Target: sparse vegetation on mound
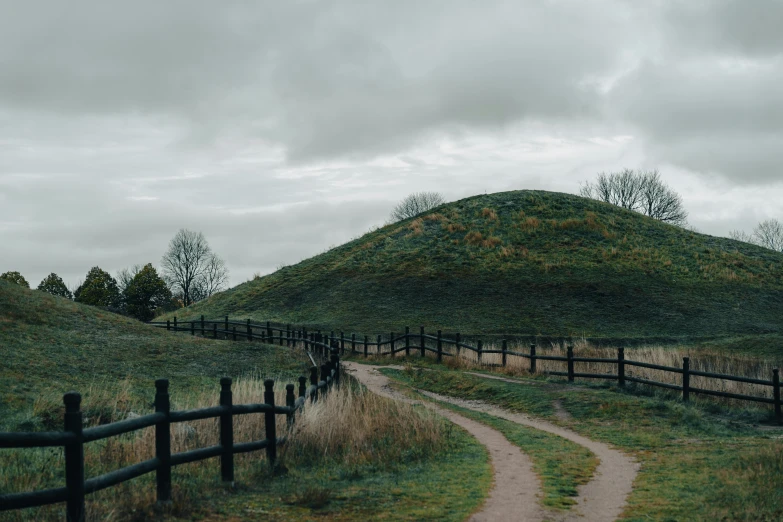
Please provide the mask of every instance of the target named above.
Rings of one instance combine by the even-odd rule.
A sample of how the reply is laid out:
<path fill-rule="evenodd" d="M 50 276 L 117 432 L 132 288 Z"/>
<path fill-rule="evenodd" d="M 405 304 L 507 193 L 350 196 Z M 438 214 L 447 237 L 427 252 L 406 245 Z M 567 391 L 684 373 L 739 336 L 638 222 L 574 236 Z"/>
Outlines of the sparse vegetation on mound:
<path fill-rule="evenodd" d="M 535 335 L 622 338 L 699 338 L 776 333 L 783 331 L 783 254 L 742 242 L 695 233 L 608 204 L 571 195 L 539 191 L 516 191 L 473 197 L 437 207 L 428 213 L 387 226 L 303 262 L 238 286 L 176 313 L 180 318 L 227 315 L 373 333 L 423 324 L 430 330 Z"/>

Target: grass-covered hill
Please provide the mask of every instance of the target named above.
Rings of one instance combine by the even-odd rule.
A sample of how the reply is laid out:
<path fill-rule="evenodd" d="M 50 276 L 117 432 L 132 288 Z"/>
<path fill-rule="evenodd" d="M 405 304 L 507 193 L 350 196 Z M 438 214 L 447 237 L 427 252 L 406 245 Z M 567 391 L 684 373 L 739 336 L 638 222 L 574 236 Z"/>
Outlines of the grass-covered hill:
<path fill-rule="evenodd" d="M 219 388 L 218 379 L 223 376 L 239 376 L 255 369 L 264 376 L 294 378 L 306 368 L 305 361 L 283 348 L 261 347 L 253 343 L 235 343 L 197 338 L 156 329 L 132 319 L 6 282 L 0 282 L 0 429 L 37 429 L 41 408 L 60 403 L 62 394 L 73 389 L 82 392 L 87 407 L 91 403 L 90 396 L 99 396 L 111 401 L 128 400 L 127 408 L 138 406 L 147 409 L 154 394 L 154 378 L 170 378 L 173 402 L 188 389 L 214 389 L 216 398 Z M 54 422 L 59 426 L 61 418 Z"/>
<path fill-rule="evenodd" d="M 783 330 L 783 254 L 740 242 L 700 234 L 669 225 L 614 206 L 571 195 L 539 191 L 515 191 L 473 197 L 446 204 L 427 214 L 381 228 L 322 254 L 228 290 L 176 314 L 183 318 L 227 315 L 367 332 L 399 331 L 406 325 L 474 333 L 505 333 L 630 338 L 651 337 L 686 338 L 773 333 Z"/>

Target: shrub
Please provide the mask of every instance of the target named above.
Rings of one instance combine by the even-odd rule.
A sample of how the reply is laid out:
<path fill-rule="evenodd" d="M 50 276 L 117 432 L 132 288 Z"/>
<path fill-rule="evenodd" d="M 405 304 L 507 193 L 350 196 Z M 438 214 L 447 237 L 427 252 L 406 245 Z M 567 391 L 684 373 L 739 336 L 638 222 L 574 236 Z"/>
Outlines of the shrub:
<path fill-rule="evenodd" d="M 29 284 L 23 276 L 19 272 L 15 271 L 4 272 L 1 276 L 0 274 L 0 279 L 7 281 L 11 283 L 17 284 L 26 288 L 29 288 Z"/>

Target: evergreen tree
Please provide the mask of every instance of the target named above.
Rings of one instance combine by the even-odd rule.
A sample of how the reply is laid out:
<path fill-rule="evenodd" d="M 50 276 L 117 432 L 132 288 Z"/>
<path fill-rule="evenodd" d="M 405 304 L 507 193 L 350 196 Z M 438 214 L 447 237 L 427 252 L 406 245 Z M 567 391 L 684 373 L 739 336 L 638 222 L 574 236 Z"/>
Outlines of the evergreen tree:
<path fill-rule="evenodd" d="M 87 274 L 84 282 L 77 289 L 74 294 L 74 298 L 78 302 L 90 305 L 111 308 L 116 308 L 119 304 L 119 300 L 120 296 L 116 280 L 108 273 L 98 267 L 93 267 Z"/>
<path fill-rule="evenodd" d="M 53 295 L 70 299 L 74 297 L 63 281 L 56 273 L 52 273 L 45 277 L 38 286 L 37 289 Z"/>
<path fill-rule="evenodd" d="M 155 315 L 155 309 L 164 309 L 170 306 L 172 298 L 171 292 L 163 279 L 159 277 L 158 273 L 151 264 L 147 264 L 130 280 L 123 293 L 123 299 L 127 314 L 142 321 L 150 321 Z"/>
<path fill-rule="evenodd" d="M 4 272 L 1 276 L 0 274 L 0 279 L 28 288 L 29 288 L 29 284 L 23 276 L 19 272 L 15 271 Z"/>

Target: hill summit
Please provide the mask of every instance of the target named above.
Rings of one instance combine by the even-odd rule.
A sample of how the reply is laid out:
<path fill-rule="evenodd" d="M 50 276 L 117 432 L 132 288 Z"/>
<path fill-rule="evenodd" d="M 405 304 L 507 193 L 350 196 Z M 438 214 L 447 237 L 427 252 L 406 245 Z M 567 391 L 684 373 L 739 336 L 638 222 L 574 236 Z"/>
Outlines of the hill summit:
<path fill-rule="evenodd" d="M 348 243 L 264 277 L 249 281 L 177 313 L 180 317 L 221 316 L 246 317 L 368 333 L 398 331 L 406 325 L 472 333 L 625 338 L 689 338 L 781 332 L 783 324 L 783 254 L 733 240 L 713 237 L 672 226 L 612 205 L 572 195 L 540 191 L 514 191 L 472 197 L 443 205 L 414 218 L 385 226 Z"/>

